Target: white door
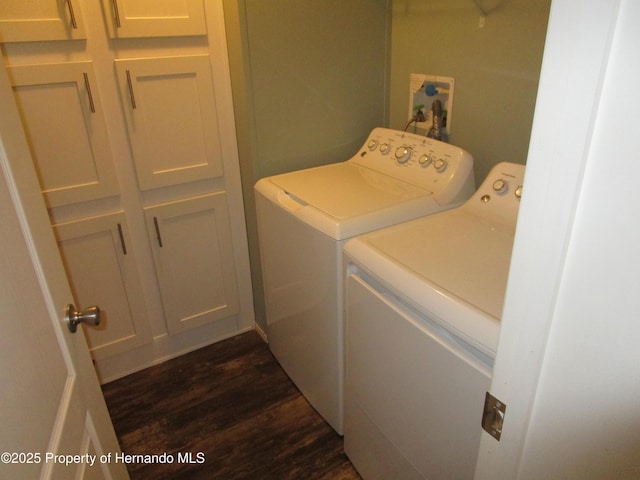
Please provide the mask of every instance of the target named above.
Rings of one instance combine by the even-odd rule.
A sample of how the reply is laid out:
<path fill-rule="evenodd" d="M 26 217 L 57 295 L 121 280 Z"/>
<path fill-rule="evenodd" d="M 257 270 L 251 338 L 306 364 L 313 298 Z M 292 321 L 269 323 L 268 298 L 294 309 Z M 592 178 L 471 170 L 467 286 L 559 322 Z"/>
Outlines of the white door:
<path fill-rule="evenodd" d="M 65 323 L 63 310 L 72 297 L 53 235 L 5 69 L 0 67 L 0 159 L 0 244 L 2 248 L 0 263 L 0 383 L 3 392 L 0 404 L 0 422 L 2 426 L 0 478 L 57 478 L 128 479 L 125 464 L 116 462 L 116 454 L 120 451 L 82 332 L 71 334 Z"/>
<path fill-rule="evenodd" d="M 637 89 L 640 66 L 637 47 L 640 43 L 640 7 L 636 0 L 605 0 L 594 2 L 575 0 L 553 0 L 551 10 L 522 198 L 491 392 L 507 405 L 500 442 L 483 433 L 475 479 L 640 479 L 639 352 L 638 347 L 640 310 L 638 272 L 640 266 L 637 185 L 640 172 L 637 153 L 640 149 L 637 122 L 640 112 L 640 95 Z"/>

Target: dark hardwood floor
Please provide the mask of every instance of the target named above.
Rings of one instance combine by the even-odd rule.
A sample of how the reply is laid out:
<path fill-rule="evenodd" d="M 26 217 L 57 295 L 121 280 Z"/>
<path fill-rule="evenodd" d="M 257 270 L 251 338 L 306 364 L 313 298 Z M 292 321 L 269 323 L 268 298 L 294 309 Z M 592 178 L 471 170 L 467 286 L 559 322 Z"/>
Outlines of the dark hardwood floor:
<path fill-rule="evenodd" d="M 361 479 L 344 454 L 342 440 L 305 400 L 274 359 L 267 346 L 255 332 L 248 332 L 104 385 L 103 391 L 122 450 L 127 455 L 172 455 L 174 460 L 166 463 L 129 463 L 128 468 L 132 479 L 244 479 L 261 480 Z M 186 463 L 185 454 L 191 453 L 193 463 Z"/>

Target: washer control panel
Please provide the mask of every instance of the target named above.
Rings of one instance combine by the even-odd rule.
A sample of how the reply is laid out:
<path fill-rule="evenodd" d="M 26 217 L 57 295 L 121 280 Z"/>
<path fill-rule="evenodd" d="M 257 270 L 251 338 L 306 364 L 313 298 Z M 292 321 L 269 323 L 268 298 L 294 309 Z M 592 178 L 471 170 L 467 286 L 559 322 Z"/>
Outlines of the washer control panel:
<path fill-rule="evenodd" d="M 448 163 L 448 157 L 454 156 L 464 151 L 457 147 L 442 142 L 434 141 L 418 135 L 409 134 L 404 132 L 399 132 L 399 137 L 405 142 L 398 142 L 398 139 L 392 137 L 382 141 L 377 138 L 370 138 L 366 145 L 369 152 L 364 151 L 360 153 L 361 157 L 365 157 L 368 153 L 374 154 L 378 154 L 384 157 L 395 151 L 394 158 L 398 165 L 403 165 L 417 162 L 420 167 L 424 168 L 433 167 L 437 172 L 442 173 L 446 170 Z"/>
<path fill-rule="evenodd" d="M 409 183 L 434 190 L 441 189 L 450 182 L 459 181 L 463 177 L 467 183 L 470 176 L 472 185 L 474 183 L 473 172 L 473 158 L 468 152 L 459 147 L 420 135 L 386 128 L 376 128 L 370 134 L 360 151 L 350 160 L 366 167 L 401 179 Z"/>
<path fill-rule="evenodd" d="M 505 162 L 495 165 L 485 180 L 470 200 L 466 203 L 464 207 L 473 209 L 475 213 L 492 220 L 499 220 L 514 227 L 523 191 L 523 184 L 525 169 L 524 165 Z"/>

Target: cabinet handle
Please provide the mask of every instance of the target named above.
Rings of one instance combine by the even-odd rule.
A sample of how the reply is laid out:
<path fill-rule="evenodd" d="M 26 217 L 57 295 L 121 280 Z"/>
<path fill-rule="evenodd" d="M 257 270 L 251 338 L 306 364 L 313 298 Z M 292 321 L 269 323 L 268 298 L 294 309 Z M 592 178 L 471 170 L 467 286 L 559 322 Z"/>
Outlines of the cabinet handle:
<path fill-rule="evenodd" d="M 131 104 L 133 109 L 136 109 L 137 107 L 134 94 L 133 88 L 130 71 L 126 69 L 126 74 L 128 87 L 130 95 Z"/>
<path fill-rule="evenodd" d="M 90 105 L 91 112 L 94 113 L 96 112 L 90 84 L 87 72 L 83 72 L 85 86 L 87 93 Z"/>
<path fill-rule="evenodd" d="M 117 0 L 112 0 L 114 15 L 115 24 L 117 28 L 121 28 L 121 24 Z"/>
<path fill-rule="evenodd" d="M 73 29 L 77 29 L 78 28 L 71 0 L 66 0 L 66 3 L 69 11 L 71 22 L 72 27 Z"/>
<path fill-rule="evenodd" d="M 120 239 L 123 253 L 125 255 L 127 255 L 127 251 L 123 233 L 122 227 L 120 223 L 118 223 L 117 226 Z"/>
<path fill-rule="evenodd" d="M 163 246 L 163 244 L 161 236 L 158 222 L 157 217 L 154 217 L 154 224 L 156 232 L 156 234 L 159 246 L 161 249 Z"/>

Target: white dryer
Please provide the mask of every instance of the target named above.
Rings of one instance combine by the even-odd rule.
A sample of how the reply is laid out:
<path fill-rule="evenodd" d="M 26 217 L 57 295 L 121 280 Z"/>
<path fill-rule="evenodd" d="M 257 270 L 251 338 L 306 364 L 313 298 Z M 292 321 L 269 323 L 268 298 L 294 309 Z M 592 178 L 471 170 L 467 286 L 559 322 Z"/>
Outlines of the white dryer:
<path fill-rule="evenodd" d="M 473 160 L 469 153 L 455 146 L 417 135 L 391 129 L 375 128 L 353 158 L 344 162 L 263 178 L 255 186 L 261 259 L 266 307 L 269 346 L 274 356 L 310 403 L 340 435 L 343 430 L 343 304 L 342 248 L 345 241 L 354 236 L 460 205 L 472 195 L 474 190 Z"/>
<path fill-rule="evenodd" d="M 494 167 L 477 192 L 461 207 L 377 231 L 349 241 L 345 246 L 345 319 L 346 369 L 344 437 L 346 454 L 365 480 L 384 479 L 473 479 L 479 444 L 485 395 L 490 385 L 525 167 L 507 162 Z"/>

